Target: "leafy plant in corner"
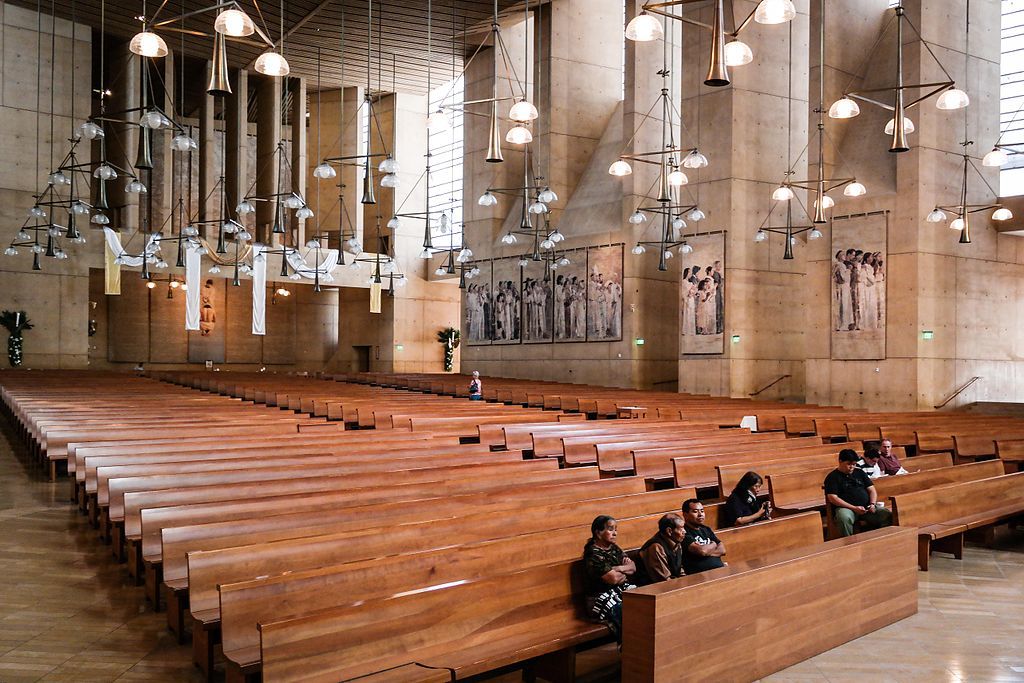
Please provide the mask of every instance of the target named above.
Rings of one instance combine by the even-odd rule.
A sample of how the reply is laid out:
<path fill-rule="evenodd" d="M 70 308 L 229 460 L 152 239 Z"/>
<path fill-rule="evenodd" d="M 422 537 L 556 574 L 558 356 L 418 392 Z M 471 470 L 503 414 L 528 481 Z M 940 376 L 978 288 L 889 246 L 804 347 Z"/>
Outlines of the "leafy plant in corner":
<path fill-rule="evenodd" d="M 22 362 L 22 346 L 23 340 L 22 331 L 32 329 L 33 325 L 29 321 L 25 311 L 16 311 L 4 310 L 0 315 L 0 325 L 7 329 L 10 334 L 8 341 L 8 360 L 12 367 L 20 366 Z"/>
<path fill-rule="evenodd" d="M 438 342 L 444 345 L 445 349 L 444 354 L 444 371 L 449 372 L 453 371 L 454 350 L 460 346 L 460 331 L 451 327 L 438 331 L 437 338 Z"/>

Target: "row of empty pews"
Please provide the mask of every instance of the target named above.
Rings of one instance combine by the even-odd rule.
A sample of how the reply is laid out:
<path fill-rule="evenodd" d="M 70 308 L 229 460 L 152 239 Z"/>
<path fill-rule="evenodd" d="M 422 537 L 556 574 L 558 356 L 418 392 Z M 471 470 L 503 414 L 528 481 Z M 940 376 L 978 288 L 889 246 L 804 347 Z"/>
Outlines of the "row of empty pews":
<path fill-rule="evenodd" d="M 181 641 L 191 638 L 194 663 L 211 677 L 222 669 L 228 681 L 450 681 L 515 667 L 550 681 L 572 681 L 577 651 L 610 641 L 608 630 L 583 616 L 579 560 L 592 518 L 606 513 L 619 519 L 619 545 L 633 552 L 657 530 L 657 519 L 693 496 L 705 500 L 709 526 L 716 527 L 722 499 L 749 468 L 761 473 L 780 517 L 718 533 L 728 548 L 729 567 L 629 592 L 624 609 L 623 680 L 756 679 L 917 611 L 917 568 L 926 569 L 931 549 L 960 555 L 965 535 L 1017 520 L 1024 509 L 1019 467 L 1024 421 L 953 413 L 873 413 L 815 406 L 486 377 L 483 401 L 467 401 L 468 376 L 366 374 L 316 377 L 235 372 L 162 372 L 143 377 L 87 372 L 26 371 L 0 373 L 0 396 L 10 420 L 49 476 L 68 475 L 70 497 L 125 568 Z M 893 439 L 910 474 L 877 482 L 900 526 L 828 541 L 821 483 L 841 450 L 884 437 Z M 883 597 L 872 584 L 828 591 L 836 572 L 867 563 L 889 576 Z M 714 641 L 714 652 L 662 645 L 696 625 Z M 777 648 L 778 628 L 800 635 L 801 648 Z M 850 617 L 825 626 L 812 615 L 838 612 Z M 752 620 L 763 620 L 764 628 L 740 629 Z"/>

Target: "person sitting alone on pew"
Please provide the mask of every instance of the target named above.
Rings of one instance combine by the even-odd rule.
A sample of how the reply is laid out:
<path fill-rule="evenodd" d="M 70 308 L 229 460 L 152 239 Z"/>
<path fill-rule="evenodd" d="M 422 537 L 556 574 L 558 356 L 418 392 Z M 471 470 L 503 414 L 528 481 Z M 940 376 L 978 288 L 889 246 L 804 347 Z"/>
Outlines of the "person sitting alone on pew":
<path fill-rule="evenodd" d="M 729 496 L 722 510 L 720 527 L 724 528 L 743 525 L 770 519 L 771 511 L 771 501 L 766 501 L 762 504 L 758 502 L 757 494 L 763 485 L 763 478 L 755 472 L 749 471 L 742 476 Z"/>
<path fill-rule="evenodd" d="M 482 400 L 482 384 L 479 371 L 473 371 L 471 380 L 469 386 L 469 396 L 470 400 Z"/>
<path fill-rule="evenodd" d="M 682 543 L 683 547 L 683 568 L 686 575 L 693 574 L 726 566 L 725 562 L 721 559 L 726 553 L 725 547 L 715 534 L 713 530 L 703 524 L 706 516 L 703 504 L 696 499 L 687 499 L 682 505 L 682 511 L 685 522 L 685 535 Z"/>
<path fill-rule="evenodd" d="M 873 480 L 881 477 L 886 476 L 882 471 L 879 464 L 879 450 L 870 446 L 866 446 L 863 457 L 856 464 L 857 468 L 867 474 L 869 478 Z"/>
<path fill-rule="evenodd" d="M 898 459 L 893 451 L 892 440 L 883 438 L 879 445 L 879 466 L 884 474 L 890 476 L 908 474 L 908 471 L 902 467 Z"/>
<path fill-rule="evenodd" d="M 636 571 L 636 565 L 615 542 L 617 535 L 617 522 L 612 516 L 600 515 L 593 520 L 591 527 L 592 537 L 586 543 L 583 555 L 585 588 L 588 614 L 597 620 L 606 623 L 619 642 L 621 642 L 621 618 L 622 592 L 636 586 L 629 581 Z"/>
<path fill-rule="evenodd" d="M 658 524 L 658 533 L 651 537 L 641 548 L 639 553 L 642 577 L 649 583 L 655 583 L 683 576 L 682 563 L 683 559 L 682 542 L 685 535 L 685 521 L 677 514 L 669 513 L 660 518 Z"/>
<path fill-rule="evenodd" d="M 867 474 L 856 466 L 858 459 L 856 452 L 851 449 L 844 449 L 839 452 L 837 468 L 828 474 L 824 481 L 825 500 L 834 507 L 834 516 L 843 537 L 854 534 L 855 525 L 859 525 L 864 531 L 892 525 L 892 513 L 877 502 L 877 492 Z"/>

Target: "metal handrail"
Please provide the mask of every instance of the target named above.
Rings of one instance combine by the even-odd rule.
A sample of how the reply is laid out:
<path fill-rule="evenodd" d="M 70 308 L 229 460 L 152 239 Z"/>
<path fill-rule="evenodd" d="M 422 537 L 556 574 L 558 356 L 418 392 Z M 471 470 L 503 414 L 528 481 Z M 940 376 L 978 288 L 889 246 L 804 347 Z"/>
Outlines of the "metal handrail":
<path fill-rule="evenodd" d="M 946 400 L 939 404 L 934 406 L 934 409 L 939 409 L 945 406 L 965 390 L 983 377 L 979 376 L 974 376 L 959 388 L 950 396 Z"/>
<path fill-rule="evenodd" d="M 783 380 L 792 376 L 791 374 L 784 374 L 774 380 L 770 383 L 759 390 L 755 392 L 749 394 L 750 398 L 756 396 L 775 385 Z"/>

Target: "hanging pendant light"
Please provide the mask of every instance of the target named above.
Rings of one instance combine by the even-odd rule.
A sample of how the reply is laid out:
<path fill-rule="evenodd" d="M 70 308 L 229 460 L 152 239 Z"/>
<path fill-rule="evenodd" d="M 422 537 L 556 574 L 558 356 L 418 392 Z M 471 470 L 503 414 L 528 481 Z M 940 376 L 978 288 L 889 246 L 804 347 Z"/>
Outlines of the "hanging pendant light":
<path fill-rule="evenodd" d="M 255 25 L 251 18 L 245 12 L 238 9 L 227 9 L 218 14 L 214 26 L 214 30 L 219 34 L 234 37 L 243 37 L 251 35 L 255 32 Z"/>
<path fill-rule="evenodd" d="M 367 205 L 372 205 L 376 204 L 373 185 L 373 171 L 368 159 L 365 165 L 365 171 L 363 179 L 363 195 L 361 201 L 362 204 Z"/>
<path fill-rule="evenodd" d="M 757 7 L 754 14 L 754 21 L 762 24 L 771 25 L 784 23 L 793 20 L 797 14 L 795 6 L 791 0 L 762 0 Z"/>
<path fill-rule="evenodd" d="M 999 221 L 1004 221 L 1009 220 L 1013 218 L 1012 212 L 1008 209 L 1004 207 L 1000 207 L 995 210 L 991 216 L 992 220 Z"/>
<path fill-rule="evenodd" d="M 621 177 L 632 174 L 632 166 L 627 162 L 621 159 L 612 163 L 607 171 L 611 175 Z"/>
<path fill-rule="evenodd" d="M 625 31 L 625 37 L 630 40 L 638 42 L 648 42 L 662 39 L 664 35 L 662 24 L 657 18 L 649 14 L 645 11 L 641 11 L 640 14 L 633 18 L 627 25 Z"/>
<path fill-rule="evenodd" d="M 915 132 L 915 126 L 912 120 L 907 117 L 903 117 L 904 125 L 904 134 L 910 134 Z M 895 128 L 895 118 L 891 118 L 884 127 L 884 133 L 888 135 L 893 135 Z"/>
<path fill-rule="evenodd" d="M 693 149 L 683 160 L 682 165 L 684 168 L 697 169 L 707 167 L 709 162 L 706 156 L 701 153 L 696 149 Z"/>
<path fill-rule="evenodd" d="M 509 113 L 509 118 L 513 121 L 525 123 L 537 119 L 539 115 L 537 108 L 531 103 L 524 98 L 513 105 Z"/>
<path fill-rule="evenodd" d="M 842 119 L 846 119 L 855 117 L 860 114 L 859 106 L 856 101 L 845 96 L 833 103 L 829 109 L 828 114 L 829 118 Z"/>
<path fill-rule="evenodd" d="M 487 155 L 485 161 L 489 163 L 498 163 L 503 162 L 503 157 L 501 147 L 501 140 L 497 109 L 497 102 L 492 102 L 489 120 L 489 139 Z"/>
<path fill-rule="evenodd" d="M 521 124 L 518 124 L 509 129 L 506 135 L 505 140 L 510 143 L 523 145 L 532 142 L 533 138 L 532 134 L 528 128 Z"/>
<path fill-rule="evenodd" d="M 1008 162 L 1009 158 L 1005 151 L 996 146 L 983 157 L 982 164 L 983 166 L 992 167 L 1000 167 L 1004 165 Z"/>
<path fill-rule="evenodd" d="M 772 199 L 776 201 L 788 201 L 793 199 L 796 196 L 790 187 L 784 185 L 775 189 L 772 194 Z"/>
<path fill-rule="evenodd" d="M 213 42 L 213 53 L 211 61 L 212 68 L 207 86 L 207 94 L 214 96 L 227 96 L 232 94 L 228 72 L 228 66 L 225 33 L 218 29 Z M 237 12 L 237 10 L 229 10 L 218 16 L 218 24 L 222 17 L 229 12 Z"/>
<path fill-rule="evenodd" d="M 739 40 L 734 40 L 725 44 L 724 49 L 724 55 L 725 65 L 729 67 L 736 67 L 746 65 L 753 61 L 753 54 L 751 48 L 746 44 Z"/>
<path fill-rule="evenodd" d="M 955 110 L 964 108 L 968 106 L 970 102 L 969 97 L 965 91 L 954 87 L 943 92 L 936 100 L 936 107 L 941 110 Z"/>
<path fill-rule="evenodd" d="M 332 165 L 326 162 L 323 162 L 316 166 L 313 172 L 313 176 L 319 179 L 330 179 L 337 176 L 337 172 Z"/>
<path fill-rule="evenodd" d="M 444 111 L 439 109 L 430 115 L 427 120 L 427 128 L 429 132 L 443 132 L 451 129 L 452 125 L 450 120 Z"/>
<path fill-rule="evenodd" d="M 708 71 L 704 81 L 705 85 L 712 87 L 720 87 L 730 85 L 730 80 L 726 60 L 724 18 L 723 0 L 715 0 L 712 27 L 711 58 Z"/>
<path fill-rule="evenodd" d="M 290 67 L 287 61 L 283 55 L 271 49 L 261 54 L 257 60 L 254 67 L 257 72 L 272 77 L 284 77 L 289 75 L 290 71 Z"/>
<path fill-rule="evenodd" d="M 140 56 L 150 58 L 160 58 L 164 57 L 169 53 L 168 48 L 163 38 L 156 34 L 145 30 L 145 26 L 143 31 L 136 34 L 129 43 L 129 50 L 133 53 Z"/>
<path fill-rule="evenodd" d="M 851 197 L 859 197 L 866 194 L 866 188 L 862 183 L 854 181 L 844 188 L 844 195 Z"/>

